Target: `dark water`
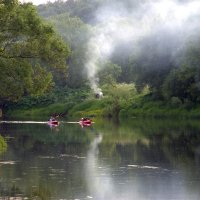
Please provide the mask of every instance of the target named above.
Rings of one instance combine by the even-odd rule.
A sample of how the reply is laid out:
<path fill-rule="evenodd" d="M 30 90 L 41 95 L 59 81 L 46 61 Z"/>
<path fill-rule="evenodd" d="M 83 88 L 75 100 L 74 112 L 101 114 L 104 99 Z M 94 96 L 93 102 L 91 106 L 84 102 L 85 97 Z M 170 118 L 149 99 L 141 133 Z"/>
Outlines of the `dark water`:
<path fill-rule="evenodd" d="M 19 197 L 15 199 L 45 199 L 62 200 L 66 199 L 81 200 L 93 199 L 98 200 L 200 200 L 200 123 L 197 121 L 153 120 L 142 120 L 134 119 L 127 121 L 115 123 L 108 121 L 97 121 L 92 127 L 82 128 L 77 124 L 62 124 L 55 128 L 51 128 L 46 124 L 4 124 L 0 123 L 0 132 L 5 140 L 0 142 L 0 148 L 2 142 L 7 142 L 7 150 L 1 151 L 0 158 L 0 199 L 9 199 L 9 197 Z"/>

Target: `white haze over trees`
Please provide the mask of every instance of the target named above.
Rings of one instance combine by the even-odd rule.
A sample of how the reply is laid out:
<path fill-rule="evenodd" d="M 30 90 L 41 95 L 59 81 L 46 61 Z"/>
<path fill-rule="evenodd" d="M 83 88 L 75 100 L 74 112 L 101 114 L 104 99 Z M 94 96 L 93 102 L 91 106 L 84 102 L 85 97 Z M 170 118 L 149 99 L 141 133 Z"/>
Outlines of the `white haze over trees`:
<path fill-rule="evenodd" d="M 34 4 L 32 5 L 36 5 L 45 4 L 50 2 L 54 2 L 57 0 L 21 0 L 20 2 L 25 3 L 29 3 L 29 2 Z"/>
<path fill-rule="evenodd" d="M 200 1 L 198 0 L 185 1 L 169 0 L 149 0 L 147 1 L 142 1 L 139 3 L 135 3 L 134 1 L 130 1 L 130 7 L 119 1 L 105 1 L 106 3 L 97 10 L 96 15 L 98 23 L 93 33 L 93 37 L 88 42 L 86 55 L 88 60 L 85 65 L 88 73 L 88 77 L 90 81 L 91 87 L 95 92 L 101 92 L 98 81 L 99 62 L 110 57 L 118 44 L 127 43 L 134 49 L 134 53 L 140 52 L 141 45 L 145 39 L 154 36 L 159 43 L 159 53 L 166 53 L 165 45 L 170 46 L 171 55 L 174 59 L 178 53 L 184 49 L 184 45 L 195 35 L 199 33 L 200 23 L 199 24 L 200 8 Z M 165 39 L 162 37 L 166 34 L 171 37 Z M 154 51 L 154 49 L 146 49 L 146 51 Z"/>

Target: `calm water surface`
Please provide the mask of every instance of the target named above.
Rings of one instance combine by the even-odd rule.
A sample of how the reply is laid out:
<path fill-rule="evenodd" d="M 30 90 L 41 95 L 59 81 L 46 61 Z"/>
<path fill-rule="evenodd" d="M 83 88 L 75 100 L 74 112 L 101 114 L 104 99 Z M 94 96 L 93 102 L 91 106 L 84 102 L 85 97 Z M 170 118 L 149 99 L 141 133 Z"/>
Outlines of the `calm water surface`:
<path fill-rule="evenodd" d="M 61 123 L 57 128 L 51 128 L 46 124 L 10 124 L 0 123 L 0 132 L 3 137 L 0 141 L 0 149 L 3 143 L 7 142 L 7 149 L 0 150 L 0 199 L 8 199 L 12 197 L 18 197 L 16 199 L 71 200 L 85 200 L 89 199 L 100 200 L 200 200 L 200 123 L 196 121 L 142 120 L 134 119 L 128 121 L 115 123 L 110 121 L 97 121 L 92 127 L 82 128 L 77 124 L 71 124 Z"/>

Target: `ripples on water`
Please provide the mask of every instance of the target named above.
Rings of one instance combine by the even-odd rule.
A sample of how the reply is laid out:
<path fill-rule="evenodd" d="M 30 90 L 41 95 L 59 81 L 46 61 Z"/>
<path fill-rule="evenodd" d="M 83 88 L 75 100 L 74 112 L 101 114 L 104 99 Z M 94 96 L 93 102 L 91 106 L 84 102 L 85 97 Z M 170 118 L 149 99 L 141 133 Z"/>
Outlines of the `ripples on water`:
<path fill-rule="evenodd" d="M 177 200 L 195 200 L 200 199 L 200 175 L 199 171 L 200 159 L 200 127 L 196 121 L 175 121 L 155 120 L 147 121 L 139 120 L 117 124 L 110 122 L 95 123 L 92 127 L 82 128 L 77 124 L 68 124 L 64 123 L 54 129 L 50 128 L 47 124 L 39 123 L 0 123 L 0 132 L 8 145 L 7 150 L 0 154 L 0 199 L 38 199 L 59 199 L 78 199 L 83 200 L 87 199 L 104 200 L 166 200 L 170 199 Z"/>

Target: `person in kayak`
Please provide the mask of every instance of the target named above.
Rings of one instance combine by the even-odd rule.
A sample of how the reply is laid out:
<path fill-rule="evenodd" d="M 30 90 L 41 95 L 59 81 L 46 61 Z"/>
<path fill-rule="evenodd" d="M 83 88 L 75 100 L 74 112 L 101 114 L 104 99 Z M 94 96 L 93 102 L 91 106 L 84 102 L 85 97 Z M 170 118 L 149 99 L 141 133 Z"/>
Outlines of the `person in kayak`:
<path fill-rule="evenodd" d="M 91 119 L 84 117 L 86 118 L 81 118 L 81 121 L 86 121 Z"/>
<path fill-rule="evenodd" d="M 52 115 L 49 120 L 50 122 L 55 121 L 57 121 Z"/>
<path fill-rule="evenodd" d="M 88 127 L 92 125 L 92 120 L 88 118 L 84 117 L 86 118 L 81 118 L 79 122 L 79 124 L 80 124 L 82 128 L 86 126 Z"/>
<path fill-rule="evenodd" d="M 49 120 L 50 121 L 55 121 L 56 120 L 54 116 L 53 118 L 52 115 Z"/>

